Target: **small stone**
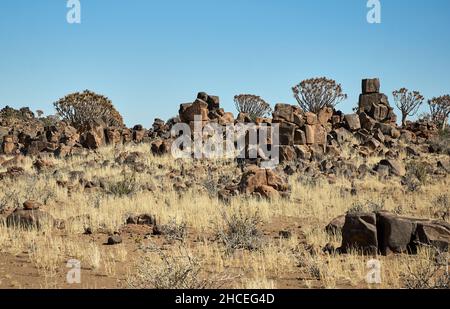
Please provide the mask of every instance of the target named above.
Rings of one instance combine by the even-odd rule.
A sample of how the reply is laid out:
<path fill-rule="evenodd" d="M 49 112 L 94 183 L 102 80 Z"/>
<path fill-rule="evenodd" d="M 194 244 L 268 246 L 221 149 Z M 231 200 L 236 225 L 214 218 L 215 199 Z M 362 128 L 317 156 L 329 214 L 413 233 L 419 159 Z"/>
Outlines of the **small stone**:
<path fill-rule="evenodd" d="M 37 210 L 43 205 L 38 202 L 33 200 L 28 200 L 24 202 L 23 205 L 24 210 Z"/>
<path fill-rule="evenodd" d="M 109 245 L 114 245 L 122 243 L 122 239 L 120 235 L 113 235 L 109 237 L 107 243 Z"/>
<path fill-rule="evenodd" d="M 91 227 L 87 227 L 86 229 L 85 227 L 84 235 L 92 235 L 93 233 L 92 228 Z"/>
<path fill-rule="evenodd" d="M 290 239 L 292 236 L 292 232 L 290 231 L 286 231 L 282 230 L 284 231 L 279 231 L 279 237 L 282 239 Z"/>

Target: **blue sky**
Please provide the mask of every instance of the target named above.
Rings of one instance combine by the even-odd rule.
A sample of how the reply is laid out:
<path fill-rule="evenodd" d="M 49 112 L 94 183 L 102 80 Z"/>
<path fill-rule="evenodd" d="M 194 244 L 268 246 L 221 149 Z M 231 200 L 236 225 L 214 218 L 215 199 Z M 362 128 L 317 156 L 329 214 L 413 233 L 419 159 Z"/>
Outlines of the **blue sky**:
<path fill-rule="evenodd" d="M 340 82 L 349 97 L 339 108 L 348 113 L 357 103 L 362 77 L 381 77 L 382 91 L 389 95 L 393 106 L 391 91 L 403 86 L 420 91 L 428 98 L 450 92 L 450 0 L 382 0 L 382 24 L 367 24 L 367 0 L 85 0 L 81 0 L 82 23 L 78 26 L 66 22 L 66 0 L 0 0 L 0 107 L 7 105 L 15 107 L 30 106 L 33 110 L 41 109 L 48 113 L 54 113 L 52 102 L 71 92 L 89 89 L 108 96 L 123 115 L 128 125 L 140 123 L 149 128 L 155 117 L 169 118 L 177 113 L 179 104 L 192 101 L 199 90 L 219 95 L 224 109 L 235 112 L 232 96 L 241 93 L 257 94 L 273 105 L 280 102 L 295 104 L 290 87 L 304 79 L 317 76 L 327 76 Z"/>

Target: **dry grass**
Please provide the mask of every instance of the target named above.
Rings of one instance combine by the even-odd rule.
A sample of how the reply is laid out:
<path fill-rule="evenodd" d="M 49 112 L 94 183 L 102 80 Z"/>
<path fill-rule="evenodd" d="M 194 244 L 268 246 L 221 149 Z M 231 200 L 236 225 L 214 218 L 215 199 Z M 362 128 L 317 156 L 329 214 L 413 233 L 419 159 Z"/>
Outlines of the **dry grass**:
<path fill-rule="evenodd" d="M 37 287 L 57 286 L 66 270 L 65 263 L 70 258 L 79 259 L 86 271 L 126 283 L 132 287 L 146 287 L 163 288 L 169 287 L 200 288 L 222 285 L 226 287 L 245 288 L 321 287 L 326 288 L 346 287 L 361 288 L 397 288 L 414 286 L 407 274 L 420 273 L 424 253 L 414 256 L 376 257 L 381 261 L 382 283 L 378 285 L 366 284 L 367 262 L 370 258 L 353 253 L 344 256 L 324 254 L 320 248 L 329 243 L 339 246 L 340 237 L 325 234 L 324 226 L 332 219 L 355 207 L 369 208 L 378 207 L 404 215 L 448 220 L 448 204 L 442 194 L 448 191 L 450 176 L 433 182 L 429 177 L 419 191 L 408 191 L 396 180 L 379 181 L 375 176 L 351 182 L 341 177 L 331 184 L 323 178 L 309 183 L 298 182 L 299 175 L 291 175 L 292 194 L 289 200 L 265 201 L 235 198 L 225 206 L 212 193 L 220 178 L 232 179 L 239 175 L 237 167 L 230 161 L 205 162 L 174 160 L 170 157 L 153 157 L 146 145 L 121 148 L 103 148 L 96 152 L 63 160 L 49 159 L 55 166 L 52 171 L 38 173 L 32 166 L 32 161 L 27 157 L 23 166 L 30 176 L 0 182 L 0 208 L 15 208 L 28 199 L 34 199 L 44 204 L 44 209 L 55 218 L 65 220 L 66 230 L 56 232 L 52 226 L 44 226 L 42 230 L 27 231 L 11 229 L 0 223 L 0 253 L 15 256 L 24 255 L 46 281 Z M 164 229 L 163 240 L 159 239 L 158 249 L 150 252 L 143 237 L 112 247 L 104 246 L 96 239 L 82 236 L 87 226 L 97 235 L 121 230 L 129 214 L 151 214 L 157 218 L 158 225 Z M 146 168 L 138 173 L 132 166 L 116 163 L 117 156 L 125 151 L 143 153 L 138 162 Z M 71 171 L 82 171 L 85 181 L 101 180 L 105 182 L 105 187 L 85 188 L 71 176 Z M 290 239 L 279 239 L 277 232 L 285 228 L 277 220 L 282 217 L 294 232 Z M 365 162 L 370 165 L 377 164 L 377 158 Z M 353 186 L 358 190 L 356 195 L 349 194 Z M 173 183 L 180 183 L 184 189 L 180 191 Z M 66 182 L 65 186 L 58 185 L 57 181 Z M 180 250 L 180 239 L 185 248 Z M 125 268 L 129 275 L 122 275 Z M 349 158 L 355 155 L 349 150 Z"/>

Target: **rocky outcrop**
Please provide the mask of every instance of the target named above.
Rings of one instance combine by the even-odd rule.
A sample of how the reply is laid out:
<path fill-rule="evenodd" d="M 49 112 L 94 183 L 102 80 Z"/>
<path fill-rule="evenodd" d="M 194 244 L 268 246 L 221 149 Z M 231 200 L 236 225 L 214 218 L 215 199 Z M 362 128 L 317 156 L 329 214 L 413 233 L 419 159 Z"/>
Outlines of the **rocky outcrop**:
<path fill-rule="evenodd" d="M 431 246 L 436 248 L 443 252 L 448 251 L 450 243 L 450 224 L 443 221 L 403 217 L 384 211 L 373 213 L 350 213 L 345 216 L 345 220 L 342 226 L 342 245 L 340 249 L 341 253 L 347 253 L 354 249 L 370 254 L 375 254 L 379 253 L 385 255 L 393 253 L 416 253 L 418 247 L 422 245 Z M 342 221 L 335 219 L 329 226 L 337 226 L 333 229 L 338 231 Z"/>
<path fill-rule="evenodd" d="M 260 193 L 264 197 L 269 198 L 276 197 L 278 193 L 285 194 L 290 190 L 287 180 L 284 175 L 273 170 L 267 169 L 262 169 L 256 166 L 250 166 L 247 171 L 243 173 L 239 187 L 240 192 L 249 195 L 256 193 Z"/>
<path fill-rule="evenodd" d="M 246 114 L 240 113 L 237 117 L 221 108 L 219 97 L 202 92 L 198 93 L 195 101 L 179 105 L 179 115 L 166 122 L 157 118 L 149 130 L 140 125 L 136 125 L 131 129 L 120 127 L 106 127 L 100 124 L 78 130 L 58 120 L 52 125 L 44 126 L 28 109 L 14 110 L 8 107 L 0 112 L 0 152 L 10 156 L 21 155 L 38 156 L 42 153 L 63 157 L 84 153 L 84 149 L 95 150 L 106 145 L 115 146 L 130 143 L 149 143 L 153 154 L 158 156 L 170 153 L 173 140 L 171 129 L 176 123 L 185 123 L 193 127 L 194 116 L 199 116 L 203 126 L 214 123 L 223 126 L 231 124 L 253 123 L 259 133 L 263 126 L 268 126 L 270 134 L 272 125 L 279 125 L 279 157 L 282 164 L 303 165 L 295 170 L 301 171 L 308 164 L 312 172 L 316 167 L 321 173 L 331 176 L 343 175 L 347 177 L 360 176 L 370 173 L 384 177 L 402 177 L 406 173 L 404 163 L 398 158 L 406 143 L 408 155 L 419 156 L 421 152 L 438 152 L 424 144 L 437 133 L 437 128 L 428 121 L 408 122 L 406 127 L 400 130 L 396 124 L 396 117 L 386 95 L 380 92 L 380 80 L 375 78 L 362 80 L 362 90 L 357 108 L 353 114 L 345 114 L 330 107 L 323 108 L 317 114 L 303 111 L 298 105 L 276 104 L 271 118 L 257 118 L 253 120 Z M 374 156 L 382 159 L 373 171 L 363 166 L 361 170 L 347 159 L 343 147 L 364 158 Z M 267 159 L 260 147 L 257 151 L 258 158 L 246 159 L 245 164 L 254 164 Z M 256 146 L 247 144 L 243 152 L 248 155 Z M 12 115 L 21 121 L 4 120 L 2 115 Z M 270 135 L 265 142 L 270 150 L 274 148 Z M 269 189 L 260 189 L 262 195 L 270 194 Z M 240 136 L 235 136 L 235 143 Z"/>
<path fill-rule="evenodd" d="M 342 231 L 342 242 L 341 251 L 344 253 L 349 253 L 353 250 L 360 250 L 369 254 L 376 254 L 378 249 L 378 240 L 376 222 L 376 215 L 372 213 L 359 213 L 355 214 L 346 214 L 345 221 Z"/>

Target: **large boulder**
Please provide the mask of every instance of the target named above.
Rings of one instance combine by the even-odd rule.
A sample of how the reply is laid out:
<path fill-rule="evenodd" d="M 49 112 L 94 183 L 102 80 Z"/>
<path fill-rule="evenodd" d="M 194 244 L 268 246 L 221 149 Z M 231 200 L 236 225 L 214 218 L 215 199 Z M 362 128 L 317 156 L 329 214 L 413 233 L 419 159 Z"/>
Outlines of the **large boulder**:
<path fill-rule="evenodd" d="M 314 141 L 316 144 L 325 146 L 327 143 L 327 134 L 326 130 L 322 125 L 318 124 L 314 126 Z"/>
<path fill-rule="evenodd" d="M 325 107 L 321 109 L 318 114 L 318 120 L 319 124 L 324 125 L 325 125 L 332 119 L 333 113 L 333 108 L 329 107 Z"/>
<path fill-rule="evenodd" d="M 392 159 L 384 159 L 379 162 L 378 168 L 380 168 L 380 166 L 384 166 L 388 167 L 391 175 L 402 177 L 406 175 L 406 169 L 404 165 L 400 160 Z"/>
<path fill-rule="evenodd" d="M 279 152 L 280 162 L 290 162 L 294 161 L 297 157 L 296 151 L 294 147 L 292 146 L 288 146 L 284 145 L 286 146 L 279 146 Z"/>
<path fill-rule="evenodd" d="M 266 186 L 271 187 L 280 193 L 287 193 L 289 190 L 289 186 L 286 177 L 279 173 L 274 170 L 268 169 L 263 169 L 256 166 L 252 166 L 242 175 L 239 187 L 240 192 L 244 194 L 250 195 L 254 193 L 269 192 L 274 190 L 268 190 Z"/>
<path fill-rule="evenodd" d="M 294 124 L 286 122 L 281 122 L 279 128 L 279 139 L 280 145 L 285 145 L 292 146 L 294 143 L 294 138 L 295 128 L 296 128 Z"/>
<path fill-rule="evenodd" d="M 138 125 L 134 127 L 132 133 L 133 137 L 133 141 L 137 143 L 141 143 L 146 135 L 146 130 L 141 126 L 143 125 Z"/>
<path fill-rule="evenodd" d="M 424 245 L 436 248 L 442 252 L 447 252 L 450 247 L 450 224 L 446 222 L 442 221 L 401 217 L 395 214 L 384 211 L 373 213 L 359 213 L 347 214 L 345 217 L 345 222 L 342 228 L 342 243 L 341 252 L 347 253 L 353 248 L 360 249 L 367 253 L 373 254 L 378 252 L 384 255 L 406 253 L 415 254 L 418 247 Z M 327 232 L 337 233 L 342 222 L 342 217 L 338 217 L 331 222 L 326 228 Z"/>
<path fill-rule="evenodd" d="M 438 249 L 442 252 L 448 252 L 450 245 L 450 224 L 443 221 L 416 221 L 417 226 L 414 237 L 416 243 L 420 244 L 424 244 L 432 246 Z"/>
<path fill-rule="evenodd" d="M 362 251 L 368 254 L 376 254 L 378 251 L 378 240 L 376 222 L 376 215 L 372 213 L 348 213 L 345 218 L 345 222 L 342 231 L 342 241 L 341 252 L 348 253 L 353 249 Z"/>
<path fill-rule="evenodd" d="M 209 119 L 208 115 L 209 113 L 208 107 L 208 103 L 201 99 L 195 99 L 197 100 L 193 103 L 188 105 L 184 104 L 183 103 L 180 107 L 180 120 L 185 123 L 190 123 L 194 121 L 195 120 L 195 116 L 199 116 L 202 122 L 203 121 L 208 121 Z"/>
<path fill-rule="evenodd" d="M 412 243 L 414 231 L 416 227 L 415 223 L 409 220 L 387 212 L 379 212 L 377 215 L 377 224 L 379 247 L 379 251 L 384 255 L 391 253 L 405 253 L 411 250 L 410 244 Z"/>
<path fill-rule="evenodd" d="M 315 126 L 311 125 L 306 125 L 305 128 L 306 141 L 308 145 L 316 144 L 315 143 Z"/>
<path fill-rule="evenodd" d="M 356 131 L 360 129 L 361 129 L 361 125 L 359 116 L 356 114 L 349 114 L 344 116 L 344 120 L 347 128 L 352 131 Z"/>
<path fill-rule="evenodd" d="M 219 96 L 209 95 L 208 96 L 206 101 L 208 105 L 208 109 L 211 111 L 216 110 L 220 108 L 220 100 Z"/>
<path fill-rule="evenodd" d="M 364 129 L 368 131 L 372 131 L 374 128 L 377 122 L 372 118 L 368 116 L 365 112 L 363 112 L 359 114 L 359 115 L 361 126 Z"/>
<path fill-rule="evenodd" d="M 316 114 L 311 112 L 307 112 L 305 115 L 306 123 L 308 125 L 316 125 L 318 122 L 318 118 Z"/>
<path fill-rule="evenodd" d="M 347 129 L 343 128 L 337 128 L 330 133 L 339 144 L 342 144 L 346 142 L 351 140 L 353 136 Z"/>
<path fill-rule="evenodd" d="M 7 135 L 3 137 L 3 143 L 2 147 L 3 153 L 9 155 L 14 154 L 16 147 L 14 141 L 14 137 L 9 135 Z"/>
<path fill-rule="evenodd" d="M 299 130 L 295 130 L 294 137 L 294 145 L 305 145 L 307 144 L 306 135 L 304 131 L 297 129 Z"/>
<path fill-rule="evenodd" d="M 344 215 L 343 215 L 333 219 L 325 228 L 325 230 L 327 233 L 332 235 L 341 234 L 343 226 L 344 226 L 346 220 L 346 216 Z"/>
<path fill-rule="evenodd" d="M 82 134 L 81 139 L 81 144 L 86 148 L 95 150 L 105 145 L 106 141 L 105 134 L 105 130 L 103 126 L 98 125 L 90 128 L 85 132 Z"/>
<path fill-rule="evenodd" d="M 274 110 L 273 117 L 275 119 L 281 119 L 290 122 L 294 122 L 294 116 L 295 110 L 294 106 L 287 104 L 283 104 L 281 103 L 276 105 Z"/>
<path fill-rule="evenodd" d="M 293 123 L 294 121 L 294 114 L 297 112 L 298 108 L 292 105 L 279 103 L 280 104 L 276 104 L 273 114 L 273 118 L 275 122 L 278 122 L 285 121 Z"/>
<path fill-rule="evenodd" d="M 106 142 L 110 145 L 119 145 L 121 142 L 121 133 L 119 129 L 118 128 L 110 127 L 105 129 Z"/>

